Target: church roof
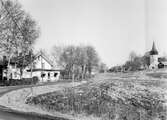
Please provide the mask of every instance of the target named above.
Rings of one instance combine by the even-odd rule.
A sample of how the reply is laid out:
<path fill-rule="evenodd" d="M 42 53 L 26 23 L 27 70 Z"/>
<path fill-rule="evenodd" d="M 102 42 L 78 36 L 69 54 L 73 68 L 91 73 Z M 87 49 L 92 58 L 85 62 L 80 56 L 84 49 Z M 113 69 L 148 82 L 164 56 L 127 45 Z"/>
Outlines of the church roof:
<path fill-rule="evenodd" d="M 157 51 L 154 41 L 153 43 L 152 50 L 150 51 L 150 55 L 158 55 L 158 51 Z"/>

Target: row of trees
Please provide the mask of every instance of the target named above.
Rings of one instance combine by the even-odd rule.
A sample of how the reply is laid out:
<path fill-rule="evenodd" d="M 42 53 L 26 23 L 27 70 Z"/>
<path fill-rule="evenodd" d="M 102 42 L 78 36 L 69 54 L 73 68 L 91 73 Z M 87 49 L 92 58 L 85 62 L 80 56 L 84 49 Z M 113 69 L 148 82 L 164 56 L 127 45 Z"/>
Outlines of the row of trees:
<path fill-rule="evenodd" d="M 17 1 L 9 0 L 0 0 L 0 6 L 1 4 L 0 11 L 0 52 L 2 56 L 5 55 L 6 57 L 7 64 L 8 68 L 12 60 L 16 63 L 16 67 L 19 67 L 21 71 L 19 72 L 21 73 L 25 66 L 26 66 L 31 63 L 33 56 L 33 52 L 32 48 L 36 40 L 39 36 L 40 31 L 38 26 L 35 20 L 32 19 L 30 15 L 23 10 L 21 5 Z M 59 46 L 55 46 L 53 50 L 53 53 L 54 61 L 64 68 L 65 68 L 64 74 L 63 75 L 68 77 L 69 78 L 85 78 L 86 76 L 90 76 L 95 67 L 98 68 L 99 64 L 99 58 L 95 49 L 91 46 L 74 46 L 70 45 L 72 46 L 64 46 L 66 47 Z M 100 66 L 101 72 L 104 72 L 106 67 L 105 64 L 101 63 Z M 7 76 L 9 76 L 9 70 L 7 70 Z"/>
<path fill-rule="evenodd" d="M 83 79 L 88 75 L 90 76 L 93 70 L 98 67 L 99 63 L 99 58 L 97 53 L 93 46 L 74 46 L 70 45 L 72 46 L 56 46 L 53 48 L 53 52 L 52 54 L 54 57 L 57 63 L 65 68 L 64 74 L 62 75 L 75 79 Z"/>
<path fill-rule="evenodd" d="M 39 36 L 39 28 L 35 20 L 32 19 L 30 15 L 23 10 L 21 5 L 17 1 L 5 0 L 6 1 L 0 0 L 0 43 L 0 50 L 2 57 L 4 54 L 7 58 L 8 66 L 9 66 L 11 59 L 19 56 L 19 57 L 23 58 L 16 61 L 19 63 L 19 67 L 24 67 L 26 62 L 25 63 L 26 57 L 24 56 L 32 54 L 32 46 L 34 45 L 35 41 Z"/>
<path fill-rule="evenodd" d="M 127 61 L 126 61 L 124 65 L 116 66 L 113 67 L 108 70 L 111 72 L 115 72 L 128 71 L 132 71 L 143 70 L 149 68 L 150 62 L 150 58 L 149 53 L 144 54 L 146 55 L 140 56 L 142 55 L 138 55 L 133 51 L 132 51 L 129 56 L 129 60 Z M 163 68 L 163 64 L 162 63 L 166 61 L 167 61 L 167 56 L 163 56 L 161 57 L 158 58 L 159 65 L 158 63 L 158 68 Z"/>
<path fill-rule="evenodd" d="M 148 68 L 150 64 L 150 60 L 149 56 L 146 55 L 142 56 L 138 55 L 134 52 L 131 52 L 129 56 L 129 60 L 126 62 L 124 66 L 125 70 L 129 70 L 134 71 L 143 69 Z"/>
<path fill-rule="evenodd" d="M 115 72 L 128 71 L 133 71 L 142 70 L 148 68 L 150 64 L 150 59 L 148 55 L 142 55 L 144 56 L 138 55 L 133 51 L 132 51 L 129 56 L 129 60 L 126 61 L 124 65 L 116 66 L 115 66 L 108 70 L 111 72 Z"/>

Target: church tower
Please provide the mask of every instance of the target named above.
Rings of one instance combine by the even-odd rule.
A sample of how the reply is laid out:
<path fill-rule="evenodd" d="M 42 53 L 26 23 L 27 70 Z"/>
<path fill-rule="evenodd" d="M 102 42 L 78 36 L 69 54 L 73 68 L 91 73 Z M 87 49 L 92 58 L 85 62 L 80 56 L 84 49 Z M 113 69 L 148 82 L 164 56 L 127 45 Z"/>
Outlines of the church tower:
<path fill-rule="evenodd" d="M 149 65 L 150 69 L 152 69 L 158 68 L 158 52 L 156 48 L 155 44 L 153 41 L 152 50 L 150 52 L 150 67 Z"/>

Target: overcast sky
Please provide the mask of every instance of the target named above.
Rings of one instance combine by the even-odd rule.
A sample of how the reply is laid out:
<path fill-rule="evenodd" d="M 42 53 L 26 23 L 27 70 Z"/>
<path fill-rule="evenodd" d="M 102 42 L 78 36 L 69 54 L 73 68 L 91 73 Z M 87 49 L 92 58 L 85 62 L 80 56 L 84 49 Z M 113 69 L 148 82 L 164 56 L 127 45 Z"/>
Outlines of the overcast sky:
<path fill-rule="evenodd" d="M 144 54 L 146 50 L 150 50 L 152 45 L 152 41 L 154 40 L 157 48 L 162 55 L 167 52 L 167 0 L 147 0 L 147 4 L 145 0 L 19 0 L 23 6 L 26 11 L 39 23 L 41 30 L 41 35 L 36 44 L 36 49 L 41 49 L 39 48 L 50 50 L 54 45 L 83 44 L 90 44 L 94 46 L 98 52 L 101 59 L 109 66 L 111 66 L 124 63 L 128 58 L 130 51 L 134 51 L 140 54 Z"/>

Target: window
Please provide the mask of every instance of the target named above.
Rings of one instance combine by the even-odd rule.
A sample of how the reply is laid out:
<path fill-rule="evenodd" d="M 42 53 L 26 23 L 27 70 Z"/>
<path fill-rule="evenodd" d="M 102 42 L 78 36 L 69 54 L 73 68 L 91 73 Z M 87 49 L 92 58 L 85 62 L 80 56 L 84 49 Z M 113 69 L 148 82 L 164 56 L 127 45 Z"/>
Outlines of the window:
<path fill-rule="evenodd" d="M 48 73 L 48 79 L 50 79 L 50 73 Z"/>
<path fill-rule="evenodd" d="M 54 73 L 54 77 L 56 77 L 58 73 Z"/>
<path fill-rule="evenodd" d="M 44 78 L 46 74 L 44 72 L 43 74 L 42 72 L 41 77 Z"/>
<path fill-rule="evenodd" d="M 16 79 L 17 77 L 17 72 L 14 72 L 14 75 Z"/>
<path fill-rule="evenodd" d="M 10 79 L 12 79 L 12 72 L 10 75 Z"/>

